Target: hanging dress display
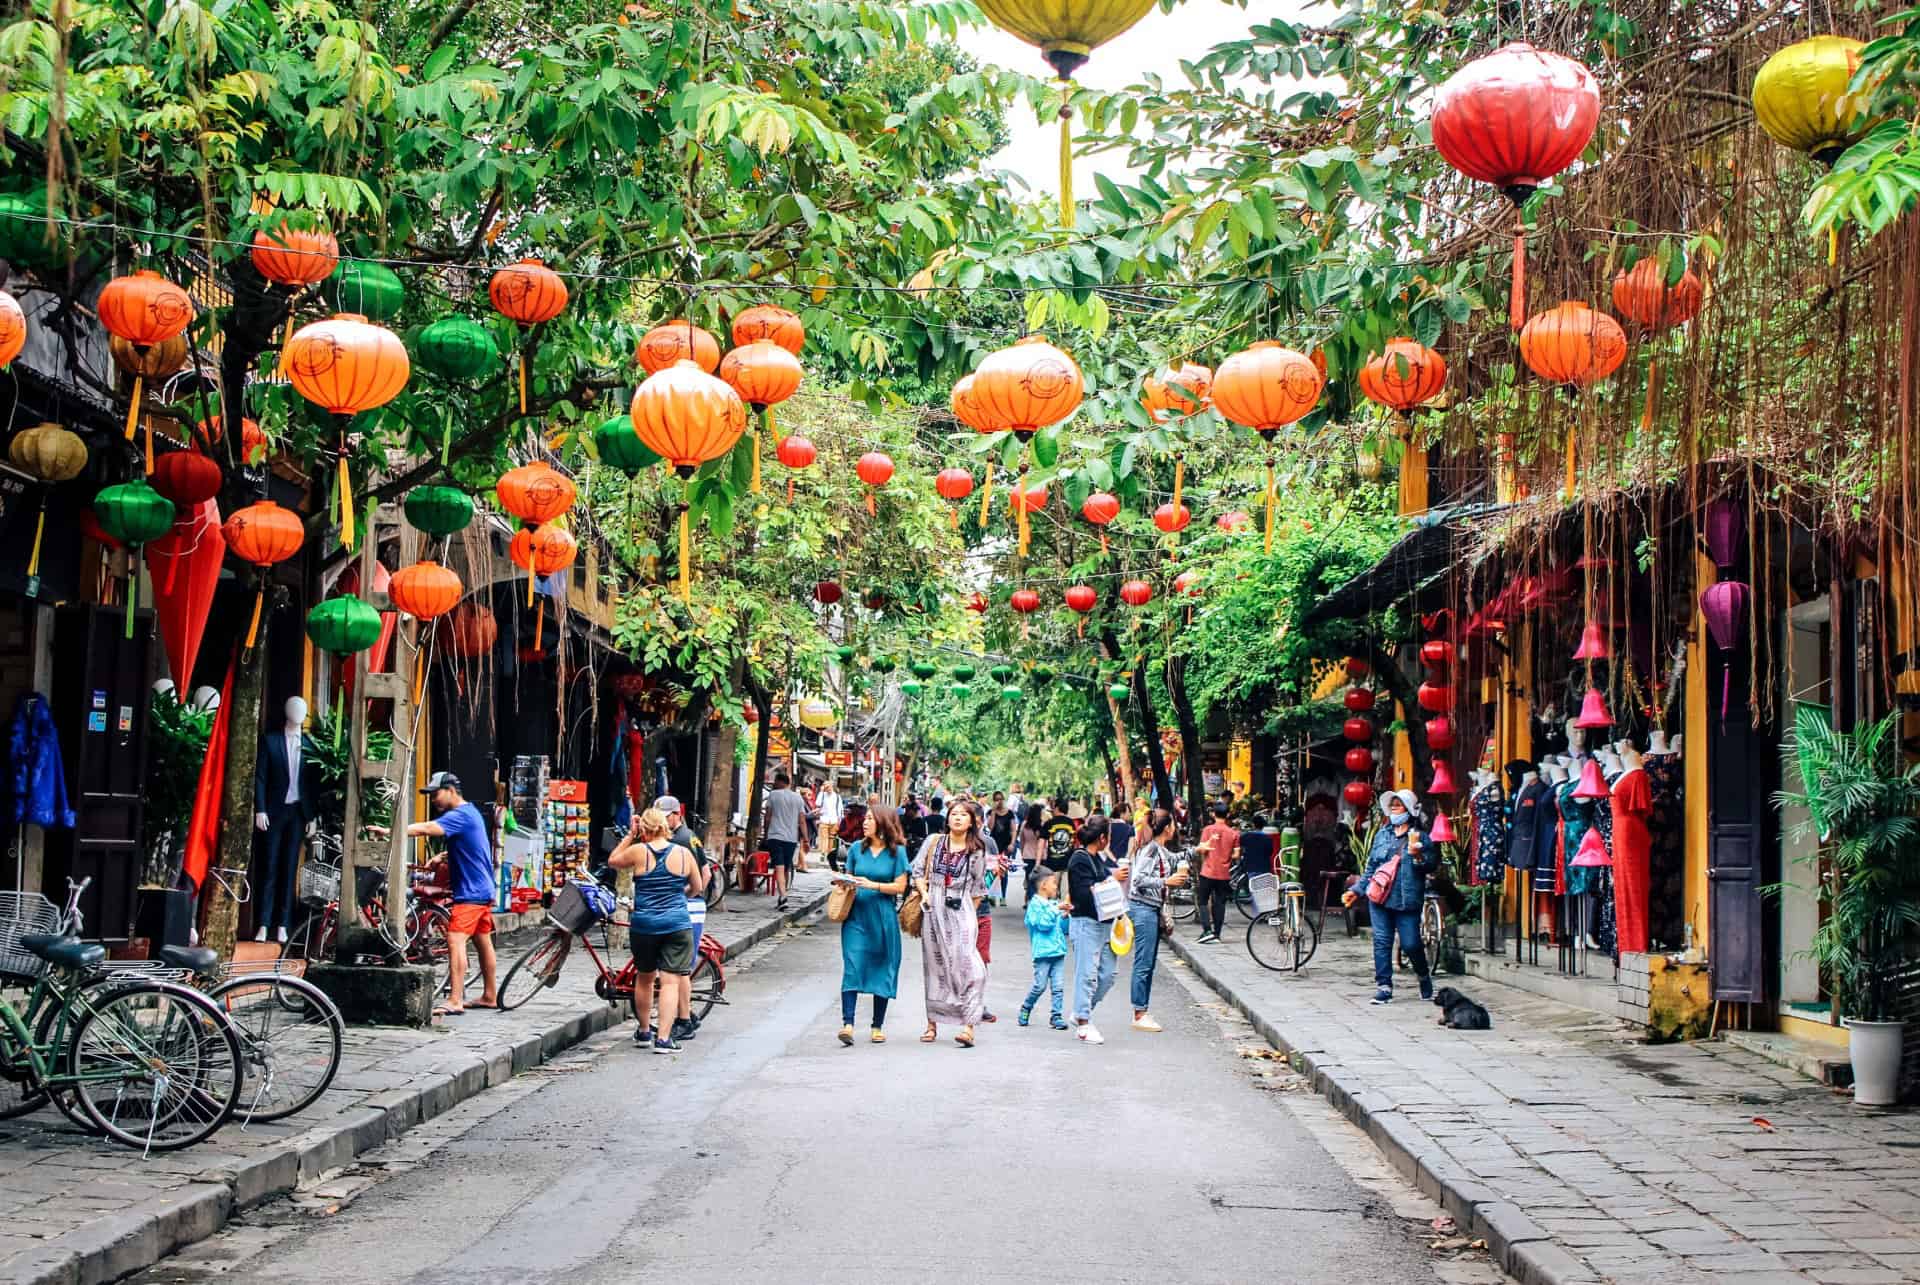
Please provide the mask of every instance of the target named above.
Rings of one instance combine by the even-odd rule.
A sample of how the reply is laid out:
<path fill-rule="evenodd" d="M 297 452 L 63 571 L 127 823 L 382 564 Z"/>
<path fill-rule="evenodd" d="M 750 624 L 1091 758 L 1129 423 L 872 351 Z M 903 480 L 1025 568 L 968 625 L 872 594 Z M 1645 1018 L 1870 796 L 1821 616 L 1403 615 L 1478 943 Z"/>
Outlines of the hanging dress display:
<path fill-rule="evenodd" d="M 1473 882 L 1477 884 L 1493 883 L 1501 879 L 1506 862 L 1507 840 L 1507 809 L 1503 791 L 1497 781 L 1492 781 L 1474 791 L 1470 798 L 1469 808 L 1474 830 L 1474 847 Z"/>
<path fill-rule="evenodd" d="M 1641 953 L 1649 949 L 1649 888 L 1652 842 L 1649 821 L 1655 811 L 1655 796 L 1647 769 L 1631 767 L 1615 781 L 1612 794 L 1614 879 L 1614 903 L 1619 951 Z"/>
<path fill-rule="evenodd" d="M 1685 902 L 1684 805 L 1684 766 L 1679 755 L 1646 755 L 1644 769 L 1653 800 L 1649 823 L 1649 861 L 1647 885 L 1647 916 L 1649 948 L 1677 950 L 1684 945 Z"/>

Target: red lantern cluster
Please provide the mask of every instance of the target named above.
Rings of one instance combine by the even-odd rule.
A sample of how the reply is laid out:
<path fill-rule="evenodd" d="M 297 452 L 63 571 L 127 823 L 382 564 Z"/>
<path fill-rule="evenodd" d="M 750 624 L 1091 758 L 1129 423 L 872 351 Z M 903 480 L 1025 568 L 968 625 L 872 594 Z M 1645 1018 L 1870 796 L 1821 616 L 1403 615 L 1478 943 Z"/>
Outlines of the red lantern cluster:
<path fill-rule="evenodd" d="M 1343 736 L 1352 744 L 1344 758 L 1346 768 L 1356 775 L 1342 788 L 1342 798 L 1358 811 L 1364 811 L 1373 801 L 1372 775 L 1375 765 L 1375 757 L 1370 745 L 1375 735 L 1375 724 L 1367 715 L 1374 707 L 1377 699 L 1373 690 L 1362 683 L 1371 670 L 1367 661 L 1359 657 L 1348 657 L 1343 665 L 1352 683 L 1343 696 L 1343 703 L 1350 715 L 1343 725 Z"/>
<path fill-rule="evenodd" d="M 1448 760 L 1440 756 L 1455 744 L 1454 725 L 1449 713 L 1452 705 L 1453 689 L 1449 680 L 1455 656 L 1454 644 L 1441 632 L 1421 645 L 1421 658 L 1428 671 L 1428 679 L 1418 688 L 1417 699 L 1422 708 L 1435 716 L 1426 721 L 1429 749 L 1432 753 L 1433 773 L 1427 792 L 1437 800 L 1436 817 L 1431 833 L 1432 840 L 1441 843 L 1454 842 L 1456 837 L 1447 806 L 1459 791 Z"/>

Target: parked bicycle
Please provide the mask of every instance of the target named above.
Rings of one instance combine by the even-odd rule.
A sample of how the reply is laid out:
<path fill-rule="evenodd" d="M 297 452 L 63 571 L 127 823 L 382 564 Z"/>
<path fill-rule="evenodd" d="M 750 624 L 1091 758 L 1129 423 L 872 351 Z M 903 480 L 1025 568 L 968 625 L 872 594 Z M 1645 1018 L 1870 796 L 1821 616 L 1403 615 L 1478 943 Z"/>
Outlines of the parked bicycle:
<path fill-rule="evenodd" d="M 524 1006 L 539 991 L 556 985 L 577 937 L 596 969 L 595 991 L 602 999 L 615 1003 L 625 996 L 634 1019 L 645 1022 L 633 993 L 637 972 L 631 958 L 618 970 L 610 969 L 607 962 L 611 955 L 609 928 L 626 924 L 616 913 L 631 906 L 622 899 L 613 914 L 603 914 L 593 906 L 579 884 L 569 883 L 557 894 L 547 914 L 552 930 L 515 960 L 499 986 L 499 1004 L 504 1011 Z M 725 947 L 710 933 L 701 934 L 698 959 L 690 979 L 690 1011 L 695 1020 L 704 1020 L 716 1005 L 726 1004 Z M 592 937 L 597 927 L 600 943 L 597 950 Z"/>
<path fill-rule="evenodd" d="M 1305 887 L 1293 877 L 1297 872 L 1296 868 L 1282 866 L 1286 879 L 1272 874 L 1255 874 L 1248 880 L 1249 896 L 1254 908 L 1246 939 L 1249 953 L 1257 964 L 1274 971 L 1296 972 L 1305 967 L 1317 948 L 1317 932 L 1306 910 Z"/>
<path fill-rule="evenodd" d="M 448 928 L 451 912 L 451 891 L 444 874 L 444 862 L 436 862 L 424 867 L 410 867 L 411 886 L 407 897 L 403 944 L 395 941 L 407 962 L 434 967 L 437 996 L 448 993 L 450 978 Z M 333 957 L 339 926 L 340 863 L 326 860 L 327 847 L 316 846 L 300 867 L 298 894 L 307 913 L 282 949 L 282 957 L 313 963 Z M 362 926 L 386 936 L 386 878 L 378 869 L 357 870 L 358 912 Z M 468 940 L 464 990 L 470 994 L 482 979 L 476 942 Z"/>

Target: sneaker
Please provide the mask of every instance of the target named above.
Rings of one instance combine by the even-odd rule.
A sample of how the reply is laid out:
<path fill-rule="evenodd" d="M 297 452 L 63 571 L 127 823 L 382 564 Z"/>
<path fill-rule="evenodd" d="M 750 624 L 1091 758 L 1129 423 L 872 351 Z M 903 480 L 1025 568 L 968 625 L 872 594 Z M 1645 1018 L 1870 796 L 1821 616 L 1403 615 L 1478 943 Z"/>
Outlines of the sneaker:
<path fill-rule="evenodd" d="M 1219 940 L 1215 935 L 1210 932 L 1203 932 L 1197 939 L 1197 944 L 1214 944 Z"/>
<path fill-rule="evenodd" d="M 854 1031 L 851 1024 L 844 1024 L 838 1029 L 837 1038 L 842 1045 L 850 1047 L 854 1041 Z"/>
<path fill-rule="evenodd" d="M 674 1041 L 690 1040 L 697 1035 L 697 1027 L 689 1020 L 681 1019 L 675 1021 L 671 1029 L 670 1036 Z"/>
<path fill-rule="evenodd" d="M 1072 1028 L 1070 1026 L 1060 1014 L 1052 1014 L 1049 1024 L 1051 1029 L 1064 1031 Z"/>
<path fill-rule="evenodd" d="M 998 1017 L 990 1012 L 983 1012 L 982 1019 L 983 1023 L 997 1023 Z"/>
<path fill-rule="evenodd" d="M 1017 1018 L 1017 1024 L 1023 1028 L 1028 1027 L 1030 1022 L 1031 1010 L 1023 1007 L 1019 1012 Z"/>
<path fill-rule="evenodd" d="M 776 905 L 776 910 L 785 910 L 788 905 L 787 898 L 782 897 L 777 900 Z"/>
<path fill-rule="evenodd" d="M 1370 1003 L 1374 1005 L 1384 1005 L 1392 1002 L 1392 991 L 1387 988 L 1380 988 L 1374 995 Z"/>
<path fill-rule="evenodd" d="M 635 1031 L 633 1041 L 636 1046 L 644 1049 L 651 1046 L 654 1040 L 654 1031 L 650 1028 L 642 1028 Z"/>
<path fill-rule="evenodd" d="M 682 1051 L 680 1044 L 672 1038 L 663 1040 L 655 1039 L 652 1045 L 652 1051 L 656 1054 L 662 1055 L 669 1054 L 676 1054 Z"/>
<path fill-rule="evenodd" d="M 886 1036 L 880 1028 L 876 1027 L 871 1029 L 870 1036 L 870 1043 L 877 1045 L 886 1043 Z"/>
<path fill-rule="evenodd" d="M 1151 1033 L 1159 1033 L 1163 1031 L 1163 1027 L 1153 1019 L 1149 1013 L 1144 1013 L 1132 1020 L 1131 1027 L 1136 1030 Z"/>
<path fill-rule="evenodd" d="M 1089 1022 L 1078 1026 L 1076 1032 L 1077 1037 L 1080 1041 L 1092 1044 L 1104 1044 L 1104 1038 L 1098 1031 L 1096 1027 Z"/>
<path fill-rule="evenodd" d="M 1424 1001 L 1432 1001 L 1434 994 L 1434 986 L 1431 977 L 1420 978 L 1419 985 L 1420 998 Z"/>

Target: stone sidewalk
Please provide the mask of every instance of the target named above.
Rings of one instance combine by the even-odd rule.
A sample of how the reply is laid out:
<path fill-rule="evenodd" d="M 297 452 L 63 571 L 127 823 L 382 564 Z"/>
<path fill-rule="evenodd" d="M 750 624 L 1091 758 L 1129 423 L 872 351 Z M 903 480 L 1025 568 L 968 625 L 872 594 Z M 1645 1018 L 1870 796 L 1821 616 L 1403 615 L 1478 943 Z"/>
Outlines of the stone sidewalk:
<path fill-rule="evenodd" d="M 473 1012 L 426 1030 L 348 1027 L 340 1070 L 330 1087 L 310 1109 L 286 1121 L 246 1125 L 237 1118 L 199 1147 L 142 1158 L 136 1151 L 80 1133 L 52 1108 L 0 1124 L 0 1281 L 52 1285 L 81 1285 L 118 1279 L 220 1229 L 234 1211 L 292 1191 L 455 1105 L 534 1067 L 573 1044 L 626 1019 L 626 1005 L 606 1005 L 593 994 L 593 965 L 576 945 L 558 984 L 511 1013 Z M 798 876 L 788 911 L 776 912 L 768 896 L 734 894 L 709 919 L 708 930 L 727 945 L 729 959 L 824 904 L 827 876 L 819 872 Z M 525 932 L 502 947 L 502 972 L 535 937 Z M 726 1009 L 716 1009 L 710 1020 L 726 1021 Z"/>
<path fill-rule="evenodd" d="M 1742 1285 L 1920 1282 L 1920 1115 L 1856 1108 L 1849 1098 L 1751 1053 L 1717 1042 L 1653 1046 L 1621 1022 L 1488 982 L 1443 977 L 1491 1009 L 1492 1031 L 1464 1032 L 1440 1028 L 1436 1007 L 1419 1001 L 1412 974 L 1400 974 L 1393 1005 L 1372 1007 L 1371 950 L 1368 938 L 1330 937 L 1300 977 L 1263 970 L 1247 954 L 1241 921 L 1220 945 L 1198 946 L 1187 924 L 1170 947 L 1308 1076 L 1315 1087 L 1369 1134 L 1393 1163 L 1475 1236 L 1486 1238 L 1502 1267 L 1528 1285 L 1704 1285 L 1737 1274 Z"/>

